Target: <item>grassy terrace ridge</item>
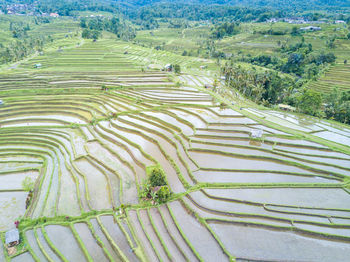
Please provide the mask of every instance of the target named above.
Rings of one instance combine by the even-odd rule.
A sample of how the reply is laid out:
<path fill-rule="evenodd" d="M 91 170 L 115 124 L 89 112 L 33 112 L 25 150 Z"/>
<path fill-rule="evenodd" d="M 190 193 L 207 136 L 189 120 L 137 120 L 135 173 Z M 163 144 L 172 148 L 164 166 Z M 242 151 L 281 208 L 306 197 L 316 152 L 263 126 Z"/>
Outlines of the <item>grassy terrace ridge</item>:
<path fill-rule="evenodd" d="M 17 67 L 0 73 L 0 98 L 5 102 L 0 108 L 0 196 L 7 201 L 0 211 L 6 219 L 0 222 L 1 240 L 4 248 L 4 234 L 18 220 L 23 244 L 13 253 L 0 252 L 0 259 L 23 261 L 28 257 L 34 260 L 93 261 L 97 259 L 104 261 L 175 261 L 199 261 L 272 260 L 308 260 L 324 258 L 345 261 L 350 251 L 350 180 L 348 174 L 350 167 L 350 146 L 332 137 L 328 139 L 317 134 L 331 130 L 345 138 L 350 138 L 349 126 L 313 119 L 307 126 L 293 120 L 296 115 L 286 113 L 288 118 L 238 97 L 232 97 L 223 85 L 216 91 L 204 88 L 204 84 L 211 84 L 219 75 L 217 62 L 211 60 L 185 57 L 170 50 L 155 50 L 141 45 L 114 39 L 110 34 L 106 34 L 95 42 L 71 36 L 60 52 L 54 44 L 43 53 L 20 62 Z M 167 201 L 158 202 L 159 189 L 152 187 L 146 196 L 142 195 L 149 175 L 154 166 L 160 167 L 171 192 Z M 184 72 L 178 75 L 146 67 L 152 64 L 162 67 L 168 63 L 179 64 Z M 27 200 L 28 193 L 22 188 L 23 177 L 30 177 L 33 183 L 32 197 Z M 268 252 L 261 240 L 260 232 L 264 232 L 264 241 L 271 247 L 278 245 L 283 252 Z M 263 130 L 262 138 L 251 138 L 251 130 Z M 296 252 L 298 245 L 315 252 L 312 258 L 307 252 Z M 289 251 L 281 239 L 285 238 L 291 243 Z M 202 63 L 208 64 L 207 70 L 198 70 Z M 35 63 L 42 63 L 42 68 L 32 68 Z M 330 246 L 325 252 L 322 242 Z M 238 242 L 231 242 L 233 233 Z M 224 39 L 222 45 L 229 45 Z"/>

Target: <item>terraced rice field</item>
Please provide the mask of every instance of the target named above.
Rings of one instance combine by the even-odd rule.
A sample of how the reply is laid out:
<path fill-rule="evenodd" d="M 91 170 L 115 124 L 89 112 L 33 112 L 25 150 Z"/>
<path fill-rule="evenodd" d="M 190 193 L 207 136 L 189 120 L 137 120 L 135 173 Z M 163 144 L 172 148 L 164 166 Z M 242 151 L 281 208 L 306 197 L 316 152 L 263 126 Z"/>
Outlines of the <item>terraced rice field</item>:
<path fill-rule="evenodd" d="M 350 65 L 338 64 L 337 64 L 333 66 L 317 81 L 315 81 L 310 84 L 310 87 L 320 92 L 330 92 L 334 89 L 337 88 L 341 91 L 348 91 L 350 88 Z"/>
<path fill-rule="evenodd" d="M 166 73 L 154 70 L 141 71 L 149 50 L 110 40 L 102 40 L 95 43 L 89 42 L 79 47 L 34 58 L 15 70 L 0 75 L 0 97 L 5 103 L 0 109 L 0 181 L 6 181 L 6 186 L 0 182 L 0 199 L 4 199 L 0 211 L 0 231 L 12 228 L 14 220 L 21 216 L 25 217 L 22 235 L 26 247 L 11 258 L 0 247 L 0 261 L 7 259 L 17 261 L 265 261 L 347 261 L 350 254 L 350 196 L 348 175 L 350 170 L 350 129 L 336 127 L 326 123 L 304 122 L 291 115 L 279 115 L 275 112 L 252 109 L 240 110 L 234 107 L 220 108 L 218 100 L 202 90 L 200 86 L 212 80 L 207 76 L 182 75 L 179 79 L 186 84 L 177 88 Z M 170 202 L 157 206 L 140 202 L 138 194 L 146 175 L 146 167 L 159 164 L 163 168 L 173 194 Z M 21 187 L 22 180 L 28 176 L 36 180 L 33 198 L 30 207 L 25 209 L 26 192 Z M 250 137 L 251 130 L 263 130 L 263 137 L 257 140 Z M 31 65 L 41 62 L 43 69 L 34 70 Z M 100 90 L 105 84 L 110 90 Z M 328 132 L 339 135 L 327 136 Z"/>

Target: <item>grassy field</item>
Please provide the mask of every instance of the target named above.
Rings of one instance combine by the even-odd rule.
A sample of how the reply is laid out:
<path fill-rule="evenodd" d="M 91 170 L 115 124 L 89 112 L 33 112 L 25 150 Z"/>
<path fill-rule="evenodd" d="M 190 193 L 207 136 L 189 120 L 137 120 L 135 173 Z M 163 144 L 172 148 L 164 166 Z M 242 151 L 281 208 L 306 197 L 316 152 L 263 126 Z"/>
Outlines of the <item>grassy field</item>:
<path fill-rule="evenodd" d="M 297 261 L 346 261 L 350 252 L 350 179 L 350 127 L 301 115 L 276 111 L 259 107 L 221 86 L 216 90 L 203 88 L 220 76 L 218 63 L 209 59 L 180 55 L 181 44 L 191 48 L 189 42 L 167 41 L 168 49 L 158 51 L 146 44 L 149 39 L 149 31 L 139 34 L 137 41 L 144 42 L 144 46 L 115 39 L 114 35 L 107 33 L 99 41 L 81 40 L 73 28 L 63 26 L 70 21 L 61 20 L 62 28 L 55 31 L 57 39 L 46 48 L 43 54 L 31 57 L 11 69 L 4 69 L 0 75 L 0 99 L 5 102 L 0 108 L 0 234 L 1 238 L 0 261 L 263 261 L 281 261 L 287 258 Z M 139 198 L 149 166 L 161 165 L 173 194 L 168 202 L 159 205 Z M 22 243 L 12 255 L 8 255 L 4 241 L 4 234 L 19 218 Z M 23 191 L 22 180 L 29 176 L 35 183 L 29 207 L 24 208 L 28 192 Z M 192 33 L 191 29 L 183 31 L 159 32 L 157 44 L 179 33 L 189 39 Z M 167 63 L 180 64 L 183 74 L 168 73 L 160 70 Z M 252 138 L 251 134 L 261 129 L 262 138 Z M 54 28 L 49 23 L 45 29 L 48 33 Z M 33 68 L 36 63 L 42 63 L 42 68 Z M 208 65 L 207 69 L 200 70 L 200 65 Z M 176 45 L 179 52 L 172 52 Z M 72 37 L 64 37 L 71 31 Z M 253 41 L 261 44 L 263 39 Z"/>

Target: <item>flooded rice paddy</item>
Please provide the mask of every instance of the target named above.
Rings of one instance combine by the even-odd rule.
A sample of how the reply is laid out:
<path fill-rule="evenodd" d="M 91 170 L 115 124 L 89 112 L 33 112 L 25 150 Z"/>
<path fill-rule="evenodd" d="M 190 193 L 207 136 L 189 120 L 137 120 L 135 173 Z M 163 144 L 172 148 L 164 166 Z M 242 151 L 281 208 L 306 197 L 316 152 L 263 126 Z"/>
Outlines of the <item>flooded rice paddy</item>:
<path fill-rule="evenodd" d="M 96 42 L 87 41 L 79 47 L 40 57 L 46 68 L 39 72 L 32 69 L 31 61 L 20 66 L 26 73 L 19 78 L 28 80 L 14 84 L 8 76 L 0 74 L 4 89 L 12 90 L 33 88 L 28 81 L 37 81 L 42 96 L 24 96 L 13 92 L 3 98 L 7 105 L 0 108 L 0 231 L 4 232 L 14 227 L 14 221 L 24 218 L 25 251 L 11 258 L 12 261 L 146 261 L 251 261 L 347 261 L 350 255 L 350 201 L 349 178 L 350 166 L 349 129 L 311 118 L 298 117 L 292 114 L 250 108 L 242 110 L 235 106 L 218 107 L 218 102 L 202 89 L 203 84 L 212 81 L 211 76 L 179 75 L 184 87 L 177 87 L 168 80 L 168 73 L 156 71 L 140 72 L 149 54 L 147 49 L 111 39 L 102 39 Z M 160 165 L 165 172 L 167 181 L 174 195 L 171 201 L 157 205 L 139 198 L 149 166 Z M 27 176 L 33 181 L 33 197 L 26 209 L 27 193 L 21 184 Z M 252 138 L 252 132 L 262 130 L 262 137 Z M 116 88 L 106 91 L 99 88 L 103 84 Z M 0 261 L 5 257 L 4 249 L 0 247 Z M 166 51 L 160 50 L 158 56 L 167 57 Z"/>

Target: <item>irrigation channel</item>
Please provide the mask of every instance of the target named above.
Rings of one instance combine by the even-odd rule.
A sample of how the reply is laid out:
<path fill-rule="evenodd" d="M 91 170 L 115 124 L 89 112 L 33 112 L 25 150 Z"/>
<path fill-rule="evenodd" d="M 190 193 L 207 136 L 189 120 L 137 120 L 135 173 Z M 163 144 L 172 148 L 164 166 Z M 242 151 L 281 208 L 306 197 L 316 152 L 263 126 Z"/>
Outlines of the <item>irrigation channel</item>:
<path fill-rule="evenodd" d="M 89 41 L 78 47 L 35 57 L 22 63 L 15 69 L 0 74 L 0 97 L 4 102 L 0 109 L 0 227 L 3 244 L 0 249 L 0 261 L 235 261 L 348 261 L 350 256 L 350 193 L 349 189 L 350 157 L 350 129 L 321 121 L 300 119 L 295 115 L 254 108 L 240 109 L 230 105 L 223 108 L 220 98 L 207 92 L 201 86 L 210 80 L 210 76 L 184 75 L 179 78 L 183 84 L 179 86 L 164 72 L 157 70 L 141 70 L 147 61 L 166 58 L 160 52 L 157 57 L 146 58 L 147 50 L 114 40 L 104 39 L 94 43 Z M 169 202 L 159 205 L 141 203 L 138 195 L 143 182 L 146 178 L 146 167 L 159 164 L 164 171 L 173 195 Z M 4 246 L 4 232 L 11 228 L 20 216 L 24 221 L 20 226 L 23 244 L 16 254 L 9 256 Z M 33 197 L 27 210 L 25 204 L 28 193 L 21 187 L 24 177 L 31 177 L 35 182 Z M 263 130 L 262 138 L 251 138 L 252 130 Z M 35 63 L 42 63 L 43 69 L 32 69 Z M 183 57 L 173 55 L 172 62 Z M 108 86 L 107 90 L 101 90 L 102 85 Z"/>

